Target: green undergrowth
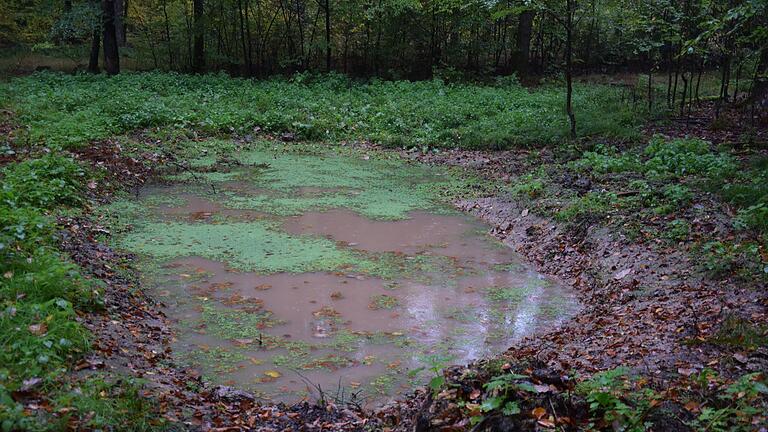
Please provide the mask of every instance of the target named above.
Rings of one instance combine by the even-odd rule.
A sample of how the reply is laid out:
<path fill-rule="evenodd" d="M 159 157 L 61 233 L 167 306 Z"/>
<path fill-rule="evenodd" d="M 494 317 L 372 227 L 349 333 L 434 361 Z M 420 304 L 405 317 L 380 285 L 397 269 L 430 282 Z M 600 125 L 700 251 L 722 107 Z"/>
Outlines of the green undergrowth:
<path fill-rule="evenodd" d="M 87 429 L 138 430 L 154 429 L 150 406 L 146 400 L 138 395 L 138 384 L 113 377 L 89 377 L 77 382 L 68 382 L 67 371 L 77 360 L 90 351 L 92 335 L 80 322 L 79 314 L 100 309 L 102 304 L 101 283 L 88 276 L 57 249 L 55 216 L 64 211 L 77 209 L 85 203 L 82 191 L 87 180 L 96 176 L 70 157 L 53 153 L 43 153 L 38 156 L 5 166 L 0 173 L 2 184 L 0 191 L 0 431 L 16 430 L 49 431 L 61 430 L 74 424 Z M 25 410 L 17 399 L 16 392 L 36 395 L 44 401 L 47 408 L 36 413 Z"/>
<path fill-rule="evenodd" d="M 458 406 L 464 408 L 474 425 L 487 418 L 502 415 L 523 420 L 531 414 L 539 418 L 539 424 L 554 426 L 561 423 L 582 430 L 610 430 L 638 432 L 673 426 L 681 430 L 722 431 L 750 431 L 766 422 L 765 412 L 768 389 L 764 376 L 758 373 L 746 374 L 734 379 L 727 379 L 708 369 L 675 380 L 673 389 L 662 390 L 644 377 L 624 367 L 604 371 L 577 382 L 563 402 L 581 417 L 562 420 L 554 409 L 555 405 L 549 397 L 542 402 L 536 388 L 528 375 L 502 370 L 492 361 L 486 366 L 490 376 L 483 386 L 484 394 L 481 401 L 459 401 Z M 445 384 L 439 381 L 434 392 L 440 392 Z M 580 413 L 583 406 L 587 412 Z"/>
<path fill-rule="evenodd" d="M 695 208 L 696 201 L 712 193 L 735 210 L 731 224 L 737 236 L 726 239 L 707 236 L 699 237 L 694 252 L 699 258 L 703 270 L 716 277 L 734 274 L 743 280 L 768 280 L 768 262 L 765 258 L 768 245 L 768 158 L 756 157 L 744 163 L 723 148 L 714 149 L 711 143 L 697 138 L 675 139 L 655 136 L 646 147 L 620 151 L 614 147 L 599 145 L 579 158 L 567 164 L 567 168 L 611 184 L 612 188 L 592 191 L 571 198 L 554 216 L 562 222 L 576 223 L 596 218 L 602 219 L 613 214 L 631 214 L 656 221 L 662 227 L 644 233 L 674 243 L 694 239 L 692 221 L 703 214 Z M 624 224 L 624 230 L 632 238 L 640 236 L 632 222 Z M 532 190 L 544 189 L 546 185 Z"/>
<path fill-rule="evenodd" d="M 231 78 L 224 75 L 183 75 L 172 73 L 151 72 L 147 73 L 124 73 L 114 77 L 84 74 L 40 73 L 0 83 L 0 94 L 7 94 L 7 102 L 23 124 L 29 125 L 31 139 L 67 147 L 84 145 L 90 141 L 149 127 L 184 127 L 212 133 L 250 132 L 257 127 L 266 132 L 292 132 L 302 139 L 331 141 L 369 139 L 386 145 L 416 147 L 500 148 L 535 143 L 553 143 L 568 137 L 568 124 L 562 108 L 564 97 L 562 86 L 543 86 L 532 91 L 512 82 L 497 85 L 445 84 L 441 81 L 357 83 L 339 76 L 307 81 L 278 78 L 259 81 Z M 580 121 L 579 133 L 584 136 L 604 135 L 622 137 L 636 136 L 643 113 L 633 111 L 621 100 L 620 91 L 610 86 L 575 84 L 574 108 Z"/>

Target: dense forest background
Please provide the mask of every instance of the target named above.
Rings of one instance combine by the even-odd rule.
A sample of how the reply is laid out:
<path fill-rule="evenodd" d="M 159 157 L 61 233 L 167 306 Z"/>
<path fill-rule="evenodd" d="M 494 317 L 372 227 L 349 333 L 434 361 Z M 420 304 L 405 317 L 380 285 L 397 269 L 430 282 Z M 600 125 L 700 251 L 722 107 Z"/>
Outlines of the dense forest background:
<path fill-rule="evenodd" d="M 620 0 L 105 0 L 7 0 L 0 5 L 0 46 L 7 52 L 57 53 L 94 72 L 104 67 L 110 74 L 119 72 L 118 60 L 129 69 L 162 69 L 182 71 L 225 71 L 237 76 L 260 76 L 308 71 L 337 71 L 356 76 L 377 76 L 392 79 L 426 79 L 438 76 L 446 80 L 517 73 L 518 77 L 541 76 L 568 69 L 576 73 L 625 71 L 668 74 L 671 86 L 698 85 L 702 72 L 717 70 L 722 73 L 724 95 L 734 91 L 727 86 L 736 78 L 747 80 L 765 75 L 768 64 L 768 12 L 765 0 L 653 0 L 638 2 Z"/>

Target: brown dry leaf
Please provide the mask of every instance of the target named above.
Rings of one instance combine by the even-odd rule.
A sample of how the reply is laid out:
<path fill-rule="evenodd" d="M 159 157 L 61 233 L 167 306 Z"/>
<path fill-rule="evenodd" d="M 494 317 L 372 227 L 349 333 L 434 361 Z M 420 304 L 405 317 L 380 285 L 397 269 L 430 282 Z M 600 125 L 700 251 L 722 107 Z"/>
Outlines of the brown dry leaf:
<path fill-rule="evenodd" d="M 28 328 L 30 332 L 34 335 L 39 336 L 45 334 L 47 331 L 47 326 L 44 322 L 40 324 L 34 324 L 29 326 Z"/>
<path fill-rule="evenodd" d="M 264 374 L 265 375 L 271 378 L 276 378 L 274 379 L 281 377 L 282 375 L 279 371 L 273 370 L 267 370 L 269 371 L 265 371 Z"/>
<path fill-rule="evenodd" d="M 553 420 L 549 419 L 540 419 L 536 422 L 541 426 L 547 428 L 553 428 L 555 427 L 555 423 Z"/>
<path fill-rule="evenodd" d="M 687 411 L 695 413 L 700 411 L 700 405 L 698 402 L 694 401 L 688 401 L 684 406 L 684 407 Z"/>
<path fill-rule="evenodd" d="M 546 415 L 547 413 L 546 409 L 542 407 L 537 407 L 531 411 L 532 414 L 536 419 L 540 419 Z"/>
<path fill-rule="evenodd" d="M 481 394 L 480 390 L 476 389 L 474 389 L 470 394 L 470 398 L 471 400 L 475 400 L 478 399 Z"/>

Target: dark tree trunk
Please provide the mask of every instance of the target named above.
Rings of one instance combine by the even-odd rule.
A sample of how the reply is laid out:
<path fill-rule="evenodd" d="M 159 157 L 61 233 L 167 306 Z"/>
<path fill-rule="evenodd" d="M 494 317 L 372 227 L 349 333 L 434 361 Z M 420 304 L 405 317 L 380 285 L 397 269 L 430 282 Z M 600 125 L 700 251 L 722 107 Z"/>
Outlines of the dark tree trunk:
<path fill-rule="evenodd" d="M 526 10 L 519 15 L 516 39 L 516 50 L 513 56 L 513 66 L 521 77 L 529 75 L 530 53 L 530 49 L 533 26 L 533 22 L 535 15 L 534 11 Z"/>
<path fill-rule="evenodd" d="M 113 0 L 114 6 L 114 17 L 116 38 L 118 46 L 125 46 L 124 21 L 124 5 L 123 0 Z"/>
<path fill-rule="evenodd" d="M 573 87 L 572 79 L 573 69 L 572 59 L 573 53 L 573 22 L 575 11 L 575 0 L 566 0 L 567 9 L 566 18 L 566 47 L 565 51 L 566 57 L 566 66 L 565 70 L 567 91 L 566 100 L 566 110 L 570 125 L 570 135 L 571 139 L 575 139 L 577 135 L 576 132 L 576 120 L 572 105 Z"/>
<path fill-rule="evenodd" d="M 204 48 L 205 34 L 204 11 L 204 0 L 193 0 L 194 29 L 193 56 L 192 68 L 195 73 L 202 73 L 205 69 L 205 53 Z"/>
<path fill-rule="evenodd" d="M 166 0 L 163 0 L 162 6 L 164 17 L 165 30 L 165 34 L 167 45 L 169 61 L 169 69 L 174 69 L 174 60 L 173 53 L 171 36 L 170 27 L 170 23 L 167 11 L 167 5 Z"/>
<path fill-rule="evenodd" d="M 326 71 L 331 72 L 331 54 L 332 56 L 331 47 L 331 19 L 330 0 L 325 0 L 325 23 L 326 55 Z"/>
<path fill-rule="evenodd" d="M 100 73 L 99 64 L 99 55 L 101 42 L 100 37 L 101 32 L 99 28 L 95 28 L 92 33 L 92 41 L 89 60 L 88 72 L 96 74 Z"/>
<path fill-rule="evenodd" d="M 653 103 L 653 86 L 652 88 L 653 77 L 652 72 L 653 74 L 653 68 L 651 68 L 648 73 L 647 97 L 648 99 L 648 111 L 649 115 L 652 111 Z"/>
<path fill-rule="evenodd" d="M 115 23 L 115 0 L 102 0 L 102 15 L 103 33 L 102 37 L 103 41 L 104 65 L 106 72 L 110 75 L 117 75 L 120 71 L 118 42 L 117 39 Z"/>

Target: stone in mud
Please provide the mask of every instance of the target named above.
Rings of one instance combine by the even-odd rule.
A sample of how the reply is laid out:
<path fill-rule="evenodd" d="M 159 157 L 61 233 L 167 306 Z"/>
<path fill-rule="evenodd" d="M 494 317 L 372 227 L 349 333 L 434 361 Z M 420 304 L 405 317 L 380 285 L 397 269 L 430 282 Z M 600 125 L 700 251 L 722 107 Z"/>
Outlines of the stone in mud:
<path fill-rule="evenodd" d="M 237 402 L 246 400 L 251 401 L 255 400 L 254 396 L 247 392 L 230 387 L 226 386 L 216 386 L 212 392 L 212 396 L 215 400 L 220 401 Z"/>

